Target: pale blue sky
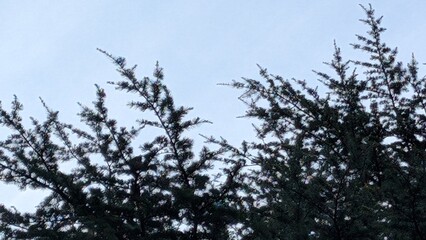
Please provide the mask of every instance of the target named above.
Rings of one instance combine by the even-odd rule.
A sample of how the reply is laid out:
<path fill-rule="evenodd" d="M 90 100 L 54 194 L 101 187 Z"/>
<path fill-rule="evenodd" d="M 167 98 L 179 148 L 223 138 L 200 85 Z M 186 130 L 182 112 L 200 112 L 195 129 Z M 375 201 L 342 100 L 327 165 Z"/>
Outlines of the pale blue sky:
<path fill-rule="evenodd" d="M 16 93 L 25 107 L 24 116 L 44 117 L 44 110 L 37 97 L 41 97 L 54 109 L 60 111 L 60 118 L 65 121 L 78 124 L 76 114 L 79 110 L 77 102 L 89 104 L 94 98 L 94 83 L 106 87 L 109 105 L 119 120 L 126 122 L 128 113 L 122 109 L 126 101 L 123 94 L 116 93 L 106 82 L 120 79 L 114 67 L 96 48 L 101 48 L 115 55 L 126 57 L 130 64 L 138 64 L 139 77 L 150 75 L 157 59 L 165 70 L 165 80 L 175 97 L 176 103 L 194 107 L 193 114 L 214 122 L 193 132 L 225 137 L 236 143 L 253 136 L 249 121 L 235 118 L 245 112 L 243 106 L 237 99 L 239 92 L 215 84 L 245 77 L 257 77 L 257 63 L 286 78 L 300 78 L 318 86 L 311 69 L 327 70 L 321 63 L 331 59 L 334 38 L 342 49 L 344 57 L 352 57 L 355 53 L 348 44 L 354 42 L 356 33 L 364 33 L 366 28 L 357 20 L 365 16 L 358 3 L 368 4 L 368 1 L 344 1 L 340 0 L 308 1 L 251 1 L 247 0 L 137 1 L 76 0 L 70 1 L 24 1 L 1 0 L 0 7 L 0 99 L 6 107 Z M 392 46 L 399 46 L 401 59 L 408 59 L 413 51 L 420 62 L 426 62 L 424 51 L 426 20 L 426 1 L 371 1 L 378 15 L 384 15 L 384 24 L 388 29 L 384 39 Z M 0 185 L 0 202 L 25 210 L 32 209 L 42 195 L 31 191 L 20 192 L 11 186 Z M 0 128 L 0 134 L 3 139 L 5 131 Z"/>

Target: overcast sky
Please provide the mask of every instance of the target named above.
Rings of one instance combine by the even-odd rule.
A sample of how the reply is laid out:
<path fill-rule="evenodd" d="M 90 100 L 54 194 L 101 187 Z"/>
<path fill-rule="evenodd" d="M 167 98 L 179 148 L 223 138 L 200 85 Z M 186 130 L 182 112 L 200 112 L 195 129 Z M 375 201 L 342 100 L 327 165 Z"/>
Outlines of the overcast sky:
<path fill-rule="evenodd" d="M 112 63 L 95 49 L 100 48 L 118 56 L 126 57 L 130 64 L 138 64 L 138 77 L 150 76 L 157 59 L 164 68 L 166 81 L 174 96 L 177 104 L 195 107 L 191 115 L 210 120 L 214 123 L 193 131 L 208 135 L 222 136 L 234 143 L 254 137 L 248 120 L 236 118 L 244 113 L 244 107 L 237 99 L 239 92 L 216 84 L 243 77 L 258 78 L 257 64 L 267 68 L 272 73 L 288 78 L 306 79 L 311 85 L 318 85 L 313 70 L 328 70 L 322 63 L 331 59 L 334 39 L 342 49 L 344 57 L 348 58 L 356 54 L 348 44 L 356 41 L 355 34 L 363 34 L 367 28 L 357 20 L 365 16 L 358 4 L 368 4 L 368 1 L 343 1 L 339 0 L 309 1 L 252 1 L 248 0 L 136 1 L 79 0 L 67 1 L 1 0 L 0 6 L 0 101 L 7 108 L 15 93 L 24 105 L 24 117 L 35 116 L 42 119 L 46 113 L 38 100 L 41 96 L 51 108 L 60 111 L 60 120 L 77 124 L 78 102 L 89 105 L 95 96 L 95 83 L 107 89 L 107 105 L 124 125 L 129 119 L 125 108 L 126 98 L 105 82 L 120 79 Z M 388 28 L 384 39 L 391 46 L 398 46 L 401 59 L 406 61 L 414 52 L 419 62 L 426 62 L 424 50 L 426 22 L 426 1 L 371 1 L 378 15 L 384 15 L 383 25 Z M 19 191 L 14 187 L 0 184 L 0 203 L 26 211 L 32 210 L 44 195 L 33 191 Z M 4 140 L 6 131 L 0 128 L 0 137 Z"/>

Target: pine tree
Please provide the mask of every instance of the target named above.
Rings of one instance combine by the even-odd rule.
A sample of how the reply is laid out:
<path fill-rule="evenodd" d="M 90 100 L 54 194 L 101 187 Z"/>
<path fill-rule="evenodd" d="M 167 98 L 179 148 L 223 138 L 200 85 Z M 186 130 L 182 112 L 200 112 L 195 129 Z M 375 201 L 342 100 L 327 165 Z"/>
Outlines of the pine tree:
<path fill-rule="evenodd" d="M 248 107 L 245 117 L 257 119 L 261 124 L 254 126 L 259 140 L 243 146 L 237 154 L 256 166 L 243 182 L 247 185 L 240 194 L 245 199 L 240 208 L 246 210 L 246 222 L 242 232 L 246 239 L 425 239 L 426 233 L 426 124 L 426 79 L 418 77 L 418 65 L 414 57 L 406 67 L 401 62 L 397 62 L 397 49 L 390 48 L 381 39 L 384 29 L 381 25 L 382 18 L 376 18 L 372 7 L 362 7 L 367 15 L 363 21 L 369 28 L 365 36 L 357 35 L 358 43 L 351 46 L 369 55 L 369 61 L 344 60 L 340 49 L 336 44 L 333 59 L 327 64 L 335 74 L 316 72 L 326 93 L 322 95 L 316 87 L 312 87 L 305 81 L 293 79 L 286 80 L 280 76 L 268 73 L 267 69 L 260 67 L 261 81 L 245 78 L 241 81 L 235 81 L 227 85 L 244 91 L 240 98 Z"/>
<path fill-rule="evenodd" d="M 327 64 L 332 70 L 332 74 L 316 72 L 324 92 L 301 80 L 287 80 L 260 67 L 260 80 L 245 78 L 227 85 L 244 91 L 240 98 L 248 108 L 245 116 L 260 122 L 255 127 L 257 141 L 243 141 L 241 148 L 233 146 L 224 139 L 205 137 L 208 146 L 203 146 L 197 156 L 194 152 L 194 140 L 186 136 L 191 128 L 209 122 L 198 118 L 188 119 L 191 108 L 176 106 L 170 91 L 164 83 L 163 69 L 157 64 L 152 78 L 136 78 L 135 67 L 127 67 L 125 59 L 99 50 L 113 61 L 124 80 L 110 83 L 118 90 L 133 94 L 138 98 L 128 104 L 131 108 L 140 111 L 141 117 L 133 127 L 120 127 L 115 119 L 111 118 L 107 107 L 105 90 L 97 86 L 96 98 L 91 108 L 81 104 L 80 116 L 87 129 L 80 129 L 59 120 L 59 112 L 52 110 L 42 101 L 48 116 L 43 122 L 31 117 L 32 127 L 26 128 L 20 115 L 23 107 L 16 97 L 9 112 L 0 104 L 0 124 L 13 132 L 0 143 L 0 180 L 20 187 L 46 190 L 50 193 L 38 206 L 34 213 L 23 213 L 0 204 L 0 236 L 9 239 L 334 239 L 426 239 L 426 78 L 418 76 L 418 64 L 414 57 L 406 66 L 397 60 L 397 49 L 390 48 L 381 39 L 385 29 L 381 26 L 382 18 L 376 18 L 372 7 L 362 7 L 367 17 L 361 21 L 368 27 L 367 35 L 357 35 L 358 43 L 352 45 L 354 49 L 367 53 L 368 60 L 344 60 L 341 50 L 335 42 L 333 59 Z M 152 140 L 144 139 L 143 132 L 158 128 L 162 132 Z M 225 166 L 221 174 L 213 175 L 211 171 L 217 161 Z M 67 172 L 60 166 L 71 161 L 76 167 Z"/>
<path fill-rule="evenodd" d="M 229 234 L 228 228 L 236 222 L 238 211 L 228 203 L 235 200 L 236 179 L 242 165 L 228 159 L 228 169 L 222 173 L 226 180 L 221 183 L 209 171 L 216 161 L 223 161 L 222 149 L 211 150 L 204 146 L 197 157 L 193 151 L 193 140 L 185 136 L 188 130 L 201 124 L 208 122 L 199 118 L 187 119 L 190 108 L 176 106 L 169 90 L 163 82 L 163 69 L 156 65 L 152 79 L 144 76 L 141 81 L 135 77 L 135 67 L 127 68 L 125 58 L 115 57 L 101 50 L 113 61 L 124 80 L 117 82 L 110 82 L 116 89 L 137 95 L 138 99 L 129 103 L 130 107 L 141 112 L 142 118 L 137 120 L 137 125 L 130 127 L 119 127 L 117 121 L 110 117 L 105 101 L 106 97 L 105 90 L 97 86 L 96 99 L 91 108 L 81 104 L 80 120 L 88 126 L 88 130 L 79 129 L 60 121 L 58 112 L 51 110 L 43 101 L 48 117 L 42 122 L 32 118 L 32 128 L 24 127 L 20 113 L 23 107 L 16 97 L 9 112 L 0 106 L 0 124 L 14 132 L 0 143 L 0 179 L 6 183 L 18 185 L 22 190 L 27 188 L 48 190 L 50 194 L 38 206 L 35 213 L 21 213 L 16 210 L 0 205 L 0 231 L 5 239 L 25 239 L 227 239 Z M 161 129 L 163 133 L 155 137 L 152 141 L 140 142 L 140 133 L 153 128 Z M 72 162 L 77 166 L 69 173 L 61 169 L 61 163 Z M 145 113 L 151 113 L 151 117 L 147 117 Z"/>

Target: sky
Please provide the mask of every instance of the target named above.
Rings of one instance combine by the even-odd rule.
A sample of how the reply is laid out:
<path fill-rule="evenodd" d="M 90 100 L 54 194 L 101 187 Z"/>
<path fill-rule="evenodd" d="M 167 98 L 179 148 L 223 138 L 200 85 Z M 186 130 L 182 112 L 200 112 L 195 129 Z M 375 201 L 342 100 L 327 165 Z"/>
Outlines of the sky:
<path fill-rule="evenodd" d="M 235 144 L 255 138 L 250 119 L 236 118 L 244 114 L 245 107 L 237 98 L 241 92 L 218 84 L 239 80 L 243 77 L 259 79 L 257 64 L 267 68 L 270 72 L 288 78 L 304 79 L 313 86 L 321 85 L 312 70 L 328 72 L 328 68 L 321 63 L 331 60 L 333 51 L 333 40 L 342 50 L 345 59 L 360 55 L 348 45 L 357 41 L 354 34 L 363 34 L 368 29 L 358 20 L 365 16 L 359 4 L 372 4 L 378 16 L 384 15 L 383 25 L 389 30 L 384 34 L 384 40 L 392 47 L 398 46 L 401 60 L 409 60 L 413 52 L 420 63 L 426 62 L 426 55 L 424 51 L 426 20 L 424 13 L 426 2 L 418 0 L 406 1 L 352 1 L 330 0 L 319 1 L 237 0 L 232 1 L 222 0 L 140 1 L 84 0 L 64 1 L 1 0 L 0 5 L 0 97 L 3 107 L 8 108 L 15 93 L 24 105 L 23 117 L 27 122 L 30 115 L 42 120 L 46 115 L 39 98 L 43 98 L 49 107 L 60 112 L 60 120 L 78 125 L 79 102 L 89 106 L 95 97 L 95 83 L 105 88 L 111 115 L 117 118 L 122 125 L 131 124 L 135 115 L 126 110 L 127 95 L 116 91 L 105 82 L 121 80 L 110 60 L 95 49 L 100 48 L 114 55 L 125 57 L 130 65 L 138 64 L 137 77 L 150 76 L 157 60 L 164 69 L 165 82 L 171 90 L 177 104 L 194 108 L 190 116 L 209 120 L 214 123 L 192 130 L 197 134 L 221 136 Z M 15 207 L 21 211 L 32 211 L 46 193 L 31 190 L 19 191 L 15 186 L 0 184 L 0 203 Z M 8 132 L 0 126 L 0 139 L 4 139 Z"/>

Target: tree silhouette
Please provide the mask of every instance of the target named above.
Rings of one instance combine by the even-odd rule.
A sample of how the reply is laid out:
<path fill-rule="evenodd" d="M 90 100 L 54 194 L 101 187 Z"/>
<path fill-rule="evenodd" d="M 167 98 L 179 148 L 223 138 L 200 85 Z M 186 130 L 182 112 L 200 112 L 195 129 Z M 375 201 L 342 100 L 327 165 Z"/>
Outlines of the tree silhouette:
<path fill-rule="evenodd" d="M 361 21 L 368 26 L 367 36 L 357 35 L 358 43 L 351 46 L 369 55 L 369 61 L 344 60 L 340 49 L 336 44 L 333 59 L 327 64 L 335 74 L 316 72 L 326 92 L 322 94 L 305 81 L 293 79 L 286 80 L 279 76 L 268 73 L 267 69 L 260 67 L 261 81 L 247 78 L 227 84 L 244 92 L 240 97 L 247 107 L 246 117 L 256 119 L 261 122 L 255 128 L 258 140 L 242 148 L 239 155 L 258 166 L 245 180 L 247 190 L 242 195 L 247 216 L 245 232 L 247 239 L 426 239 L 426 148 L 425 121 L 426 79 L 418 76 L 418 65 L 415 59 L 405 66 L 397 60 L 397 49 L 390 48 L 380 39 L 385 30 L 381 25 L 382 18 L 376 18 L 372 7 L 362 7 L 367 17 Z"/>
<path fill-rule="evenodd" d="M 32 128 L 25 127 L 20 113 L 24 106 L 15 98 L 9 112 L 0 105 L 0 124 L 13 132 L 0 143 L 0 180 L 24 189 L 28 188 L 48 190 L 50 194 L 38 206 L 34 213 L 23 213 L 0 204 L 0 236 L 9 239 L 333 239 L 426 239 L 426 78 L 418 76 L 418 64 L 414 57 L 407 66 L 397 60 L 397 49 L 389 48 L 381 38 L 385 30 L 381 25 L 382 18 L 375 18 L 373 7 L 362 7 L 367 17 L 361 21 L 368 27 L 367 35 L 357 35 L 358 43 L 352 45 L 355 50 L 360 50 L 368 56 L 368 60 L 344 59 L 340 49 L 335 42 L 333 59 L 327 65 L 333 70 L 332 74 L 316 72 L 323 91 L 303 80 L 289 79 L 269 73 L 266 68 L 259 67 L 261 80 L 246 78 L 226 84 L 243 92 L 240 98 L 247 107 L 245 117 L 256 120 L 257 139 L 244 141 L 240 147 L 235 147 L 222 138 L 204 137 L 205 145 L 196 155 L 193 150 L 194 140 L 186 136 L 189 129 L 208 122 L 199 118 L 188 119 L 191 108 L 176 106 L 170 91 L 163 82 L 164 74 L 157 62 L 152 78 L 136 78 L 135 67 L 127 67 L 126 60 L 101 50 L 116 66 L 124 80 L 110 83 L 118 89 L 138 98 L 129 102 L 129 107 L 141 113 L 134 126 L 122 128 L 108 113 L 105 90 L 98 86 L 92 108 L 81 104 L 80 119 L 88 128 L 80 129 L 59 120 L 59 113 L 51 109 L 42 101 L 47 113 L 45 121 L 31 118 Z M 143 132 L 158 128 L 161 132 L 151 140 Z M 216 176 L 212 170 L 218 162 L 224 168 Z M 63 170 L 62 163 L 73 163 L 75 168 Z"/>
<path fill-rule="evenodd" d="M 9 112 L 0 107 L 0 123 L 14 132 L 5 140 L 0 142 L 0 177 L 4 182 L 18 185 L 21 189 L 29 188 L 50 190 L 50 194 L 37 208 L 36 212 L 22 214 L 12 209 L 0 207 L 1 229 L 5 238 L 93 239 L 227 239 L 229 225 L 235 222 L 237 211 L 226 203 L 233 200 L 235 193 L 235 180 L 242 166 L 235 161 L 227 161 L 228 169 L 222 173 L 227 178 L 223 184 L 215 183 L 216 177 L 208 173 L 215 161 L 223 161 L 222 156 L 223 149 L 211 150 L 204 146 L 197 157 L 193 151 L 193 140 L 185 136 L 186 131 L 208 121 L 197 118 L 186 120 L 187 116 L 191 108 L 176 106 L 168 88 L 161 82 L 164 76 L 162 68 L 157 64 L 152 79 L 147 77 L 139 81 L 134 74 L 135 67 L 127 68 L 125 59 L 113 56 L 101 50 L 114 62 L 124 80 L 117 82 L 111 82 L 118 90 L 125 91 L 138 96 L 138 100 L 129 102 L 129 106 L 143 113 L 148 112 L 154 117 L 137 119 L 137 125 L 130 128 L 119 127 L 117 121 L 110 117 L 105 102 L 106 95 L 104 89 L 97 86 L 96 98 L 92 108 L 82 105 L 79 115 L 90 131 L 81 130 L 58 120 L 58 112 L 50 109 L 43 103 L 47 112 L 47 119 L 42 122 L 32 118 L 33 129 L 26 129 L 19 114 L 23 107 L 16 97 Z M 163 133 L 144 143 L 134 142 L 141 132 L 151 128 L 160 128 Z M 74 162 L 76 167 L 68 174 L 60 169 L 60 165 L 65 162 Z M 78 141 L 71 141 L 72 137 Z"/>

